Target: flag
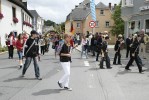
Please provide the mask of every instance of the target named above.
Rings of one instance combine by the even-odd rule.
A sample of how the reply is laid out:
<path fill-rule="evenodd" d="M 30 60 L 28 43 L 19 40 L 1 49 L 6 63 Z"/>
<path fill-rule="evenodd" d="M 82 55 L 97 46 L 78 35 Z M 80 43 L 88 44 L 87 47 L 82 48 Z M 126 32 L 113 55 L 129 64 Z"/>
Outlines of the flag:
<path fill-rule="evenodd" d="M 91 8 L 91 13 L 93 22 L 94 21 L 96 21 L 96 13 L 95 4 L 95 0 L 91 0 L 90 4 Z"/>
<path fill-rule="evenodd" d="M 71 22 L 71 26 L 70 30 L 71 34 L 74 34 L 74 31 L 73 22 Z"/>

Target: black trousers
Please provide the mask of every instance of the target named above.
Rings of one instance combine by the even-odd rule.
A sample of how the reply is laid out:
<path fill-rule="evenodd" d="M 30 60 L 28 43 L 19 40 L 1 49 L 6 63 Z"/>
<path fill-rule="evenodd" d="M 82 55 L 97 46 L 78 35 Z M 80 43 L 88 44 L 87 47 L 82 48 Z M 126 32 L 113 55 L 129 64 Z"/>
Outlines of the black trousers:
<path fill-rule="evenodd" d="M 41 54 L 43 54 L 44 56 L 45 50 L 45 46 L 41 46 Z"/>
<path fill-rule="evenodd" d="M 94 57 L 95 55 L 95 49 L 96 47 L 95 46 L 91 46 L 91 50 Z"/>
<path fill-rule="evenodd" d="M 13 58 L 13 55 L 14 49 L 13 45 L 9 45 L 11 46 L 8 46 L 8 50 L 9 58 Z"/>
<path fill-rule="evenodd" d="M 100 63 L 100 68 L 104 68 L 103 67 L 104 60 L 106 63 L 106 67 L 109 68 L 111 67 L 110 63 L 110 59 L 108 55 L 109 54 L 105 54 L 105 57 L 102 57 Z"/>
<path fill-rule="evenodd" d="M 99 56 L 101 53 L 101 49 L 98 49 L 96 57 L 96 61 L 98 61 Z"/>
<path fill-rule="evenodd" d="M 141 62 L 142 62 L 140 59 L 140 58 L 136 52 L 135 55 L 131 57 L 126 67 L 124 68 L 128 69 L 129 69 L 129 68 L 132 64 L 134 61 L 135 61 L 138 67 L 140 73 L 142 70 L 142 66 Z"/>
<path fill-rule="evenodd" d="M 131 56 L 130 48 L 131 47 L 127 46 L 126 55 L 126 57 L 127 59 L 130 52 L 130 58 Z"/>
<path fill-rule="evenodd" d="M 121 64 L 121 53 L 120 52 L 116 52 L 115 55 L 114 59 L 113 64 L 117 64 L 117 57 L 118 59 L 118 64 Z"/>

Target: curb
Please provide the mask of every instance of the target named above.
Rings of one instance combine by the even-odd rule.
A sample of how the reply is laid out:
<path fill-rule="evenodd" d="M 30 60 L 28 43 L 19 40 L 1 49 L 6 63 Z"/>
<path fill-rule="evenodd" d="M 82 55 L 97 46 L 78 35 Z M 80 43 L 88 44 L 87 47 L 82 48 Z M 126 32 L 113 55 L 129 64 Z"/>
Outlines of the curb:
<path fill-rule="evenodd" d="M 7 53 L 9 51 L 4 51 L 6 52 L 1 52 L 0 55 Z"/>

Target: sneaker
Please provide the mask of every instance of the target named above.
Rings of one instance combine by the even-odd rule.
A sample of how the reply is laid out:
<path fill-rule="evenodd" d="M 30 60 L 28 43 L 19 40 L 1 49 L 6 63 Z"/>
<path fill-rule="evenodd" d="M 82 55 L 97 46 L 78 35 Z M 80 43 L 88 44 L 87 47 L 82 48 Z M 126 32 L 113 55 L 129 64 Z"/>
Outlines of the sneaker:
<path fill-rule="evenodd" d="M 57 82 L 60 88 L 63 88 L 62 83 L 60 83 L 59 81 Z"/>
<path fill-rule="evenodd" d="M 42 80 L 42 78 L 40 77 L 36 77 L 37 80 Z"/>
<path fill-rule="evenodd" d="M 72 91 L 72 88 L 66 87 L 63 88 L 67 90 L 69 91 Z"/>

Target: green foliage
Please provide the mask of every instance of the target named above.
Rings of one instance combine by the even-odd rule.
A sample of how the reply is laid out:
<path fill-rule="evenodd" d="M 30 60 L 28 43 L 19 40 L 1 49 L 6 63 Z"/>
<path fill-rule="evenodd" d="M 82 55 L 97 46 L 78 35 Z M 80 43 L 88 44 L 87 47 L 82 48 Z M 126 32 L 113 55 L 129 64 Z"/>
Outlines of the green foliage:
<path fill-rule="evenodd" d="M 8 48 L 4 46 L 5 47 L 0 46 L 0 52 L 4 52 L 8 50 Z"/>
<path fill-rule="evenodd" d="M 111 33 L 114 35 L 119 36 L 117 35 L 122 34 L 123 36 L 124 32 L 124 22 L 122 18 L 121 17 L 121 3 L 117 6 L 116 6 L 115 10 L 112 16 L 112 18 L 114 21 L 114 26 L 112 28 Z"/>
<path fill-rule="evenodd" d="M 50 20 L 46 20 L 48 21 L 44 21 L 44 25 L 47 26 L 55 26 L 56 23 Z"/>

